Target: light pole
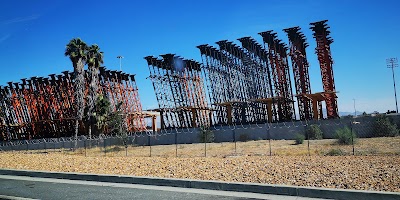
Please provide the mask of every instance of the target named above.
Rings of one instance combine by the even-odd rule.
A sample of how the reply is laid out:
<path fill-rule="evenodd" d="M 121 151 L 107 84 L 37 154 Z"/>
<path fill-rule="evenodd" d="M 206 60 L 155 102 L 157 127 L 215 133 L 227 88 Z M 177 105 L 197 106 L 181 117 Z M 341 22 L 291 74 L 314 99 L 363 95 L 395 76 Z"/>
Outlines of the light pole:
<path fill-rule="evenodd" d="M 396 113 L 398 113 L 398 108 L 397 99 L 396 88 L 395 81 L 394 68 L 397 67 L 398 67 L 398 62 L 397 58 L 388 58 L 387 60 L 386 58 L 387 68 L 391 68 L 392 69 L 392 73 L 394 89 L 395 98 L 396 106 Z"/>
<path fill-rule="evenodd" d="M 117 56 L 118 60 L 119 58 L 120 67 L 120 71 L 122 71 L 122 58 L 125 58 L 122 56 Z"/>

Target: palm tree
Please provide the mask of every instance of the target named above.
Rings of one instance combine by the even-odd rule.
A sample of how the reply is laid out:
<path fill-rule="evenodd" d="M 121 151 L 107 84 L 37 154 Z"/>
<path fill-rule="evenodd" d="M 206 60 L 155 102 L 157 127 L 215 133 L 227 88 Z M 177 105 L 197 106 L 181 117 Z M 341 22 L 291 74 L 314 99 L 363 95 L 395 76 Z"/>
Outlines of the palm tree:
<path fill-rule="evenodd" d="M 74 108 L 76 113 L 75 118 L 75 149 L 77 146 L 77 138 L 79 127 L 79 121 L 82 120 L 84 113 L 84 90 L 85 86 L 84 73 L 84 66 L 86 62 L 87 58 L 87 52 L 88 48 L 85 42 L 78 38 L 74 38 L 66 45 L 65 56 L 69 56 L 70 59 L 73 65 L 74 71 L 74 88 L 75 92 L 74 96 L 75 106 Z"/>
<path fill-rule="evenodd" d="M 101 52 L 99 46 L 95 44 L 91 45 L 88 49 L 87 56 L 88 72 L 88 76 L 90 81 L 88 94 L 87 101 L 87 118 L 89 122 L 89 131 L 88 135 L 91 140 L 92 130 L 93 112 L 95 104 L 96 98 L 97 100 L 98 82 L 98 71 L 101 64 L 103 64 L 103 52 Z"/>

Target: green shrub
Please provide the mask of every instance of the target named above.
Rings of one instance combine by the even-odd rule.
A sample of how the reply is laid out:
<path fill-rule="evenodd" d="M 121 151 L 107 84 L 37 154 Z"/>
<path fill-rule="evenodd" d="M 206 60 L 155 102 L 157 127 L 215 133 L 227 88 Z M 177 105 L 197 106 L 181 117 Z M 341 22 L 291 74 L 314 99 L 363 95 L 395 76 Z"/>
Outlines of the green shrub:
<path fill-rule="evenodd" d="M 305 135 L 307 139 L 312 140 L 318 140 L 323 139 L 323 133 L 318 125 L 313 124 L 313 125 L 308 126 L 305 132 Z"/>
<path fill-rule="evenodd" d="M 204 143 L 207 142 L 207 143 L 214 142 L 215 136 L 214 138 L 214 133 L 208 128 L 210 127 L 203 126 L 201 128 L 200 126 L 200 131 L 199 136 L 200 142 Z"/>
<path fill-rule="evenodd" d="M 346 154 L 341 150 L 339 149 L 331 149 L 330 151 L 325 154 L 325 155 L 332 156 L 338 156 Z"/>
<path fill-rule="evenodd" d="M 305 140 L 305 136 L 301 134 L 296 134 L 295 137 L 295 142 L 296 146 L 298 144 L 303 144 L 304 140 Z"/>
<path fill-rule="evenodd" d="M 393 137 L 398 135 L 399 133 L 398 128 L 397 130 L 397 125 L 391 122 L 387 116 L 383 115 L 378 115 L 376 118 L 376 120 L 373 126 L 373 136 L 376 137 Z"/>
<path fill-rule="evenodd" d="M 339 141 L 336 141 L 340 144 L 349 145 L 347 144 L 352 144 L 352 139 L 354 143 L 354 141 L 356 137 L 356 134 L 353 132 L 347 126 L 341 129 L 336 130 L 336 133 L 335 138 Z"/>
<path fill-rule="evenodd" d="M 239 139 L 239 141 L 244 142 L 248 141 L 249 139 L 248 135 L 246 134 L 240 134 Z"/>

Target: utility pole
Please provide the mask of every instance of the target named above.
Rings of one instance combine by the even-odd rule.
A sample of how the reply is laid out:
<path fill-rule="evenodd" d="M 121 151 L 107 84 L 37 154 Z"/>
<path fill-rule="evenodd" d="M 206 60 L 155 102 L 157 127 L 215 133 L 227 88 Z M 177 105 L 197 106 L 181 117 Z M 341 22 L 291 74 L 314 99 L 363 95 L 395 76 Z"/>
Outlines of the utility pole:
<path fill-rule="evenodd" d="M 398 59 L 396 58 L 390 58 L 386 59 L 387 68 L 391 68 L 392 69 L 392 73 L 394 89 L 395 98 L 396 106 L 396 113 L 398 113 L 398 106 L 397 101 L 396 86 L 395 81 L 394 68 L 397 67 L 398 67 Z"/>
<path fill-rule="evenodd" d="M 120 71 L 122 71 L 122 58 L 125 58 L 122 56 L 117 56 L 117 57 L 119 60 L 120 67 Z"/>

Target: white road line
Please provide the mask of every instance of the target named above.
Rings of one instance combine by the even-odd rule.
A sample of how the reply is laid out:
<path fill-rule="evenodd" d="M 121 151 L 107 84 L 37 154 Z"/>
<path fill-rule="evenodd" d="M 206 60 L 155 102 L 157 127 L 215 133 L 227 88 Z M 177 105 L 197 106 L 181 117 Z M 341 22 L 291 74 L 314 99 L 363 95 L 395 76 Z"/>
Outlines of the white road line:
<path fill-rule="evenodd" d="M 9 196 L 4 195 L 0 195 L 0 199 L 3 200 L 3 199 L 6 200 L 37 200 L 39 199 L 34 199 L 21 197 Z"/>
<path fill-rule="evenodd" d="M 0 175 L 0 179 L 19 180 L 29 181 L 46 182 L 56 183 L 85 185 L 100 186 L 110 187 L 127 188 L 143 189 L 150 190 L 169 191 L 173 192 L 190 193 L 202 194 L 223 196 L 236 197 L 246 198 L 267 199 L 272 200 L 270 199 L 279 200 L 315 200 L 315 198 L 311 198 L 291 196 L 273 195 L 267 194 L 263 194 L 244 192 L 225 191 L 213 190 L 187 188 L 173 187 L 163 186 L 143 185 L 137 184 L 115 183 L 102 182 L 90 181 L 72 180 L 64 179 L 42 178 L 35 177 L 17 176 L 4 175 Z"/>

